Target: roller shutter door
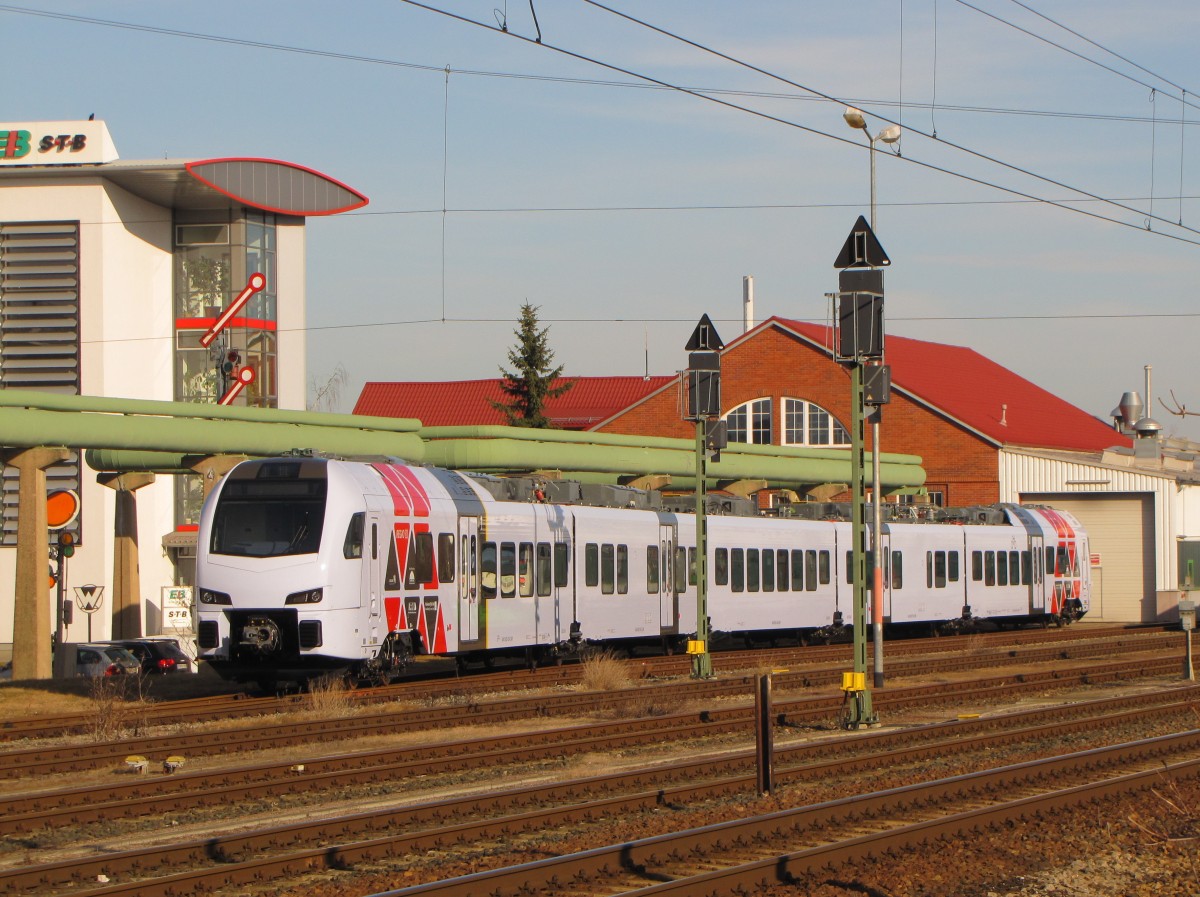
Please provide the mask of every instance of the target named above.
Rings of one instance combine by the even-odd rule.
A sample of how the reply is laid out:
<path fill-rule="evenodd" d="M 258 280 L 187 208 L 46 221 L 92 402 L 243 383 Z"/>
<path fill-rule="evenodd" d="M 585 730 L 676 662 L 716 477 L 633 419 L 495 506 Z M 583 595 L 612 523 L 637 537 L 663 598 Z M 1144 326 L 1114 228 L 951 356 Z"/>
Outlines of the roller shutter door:
<path fill-rule="evenodd" d="M 1100 565 L 1091 567 L 1092 587 L 1091 609 L 1086 619 L 1090 621 L 1119 622 L 1152 622 L 1156 617 L 1156 598 L 1154 552 L 1153 496 L 1145 493 L 1097 494 L 1022 494 L 1021 504 L 1045 504 L 1070 512 L 1082 523 L 1088 534 L 1090 555 L 1099 557 Z"/>

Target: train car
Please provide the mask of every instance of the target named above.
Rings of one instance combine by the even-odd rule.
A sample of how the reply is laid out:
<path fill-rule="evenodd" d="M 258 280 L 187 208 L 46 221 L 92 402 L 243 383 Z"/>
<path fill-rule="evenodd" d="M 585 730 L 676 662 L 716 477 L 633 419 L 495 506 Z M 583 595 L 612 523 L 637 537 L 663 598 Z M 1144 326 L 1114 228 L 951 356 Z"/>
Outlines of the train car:
<path fill-rule="evenodd" d="M 391 461 L 364 462 L 303 456 L 242 462 L 222 478 L 204 506 L 198 543 L 197 580 L 200 656 L 225 677 L 269 686 L 338 671 L 365 681 L 388 681 L 418 653 L 485 661 L 505 653 L 541 663 L 595 645 L 653 644 L 671 649 L 696 631 L 696 521 L 686 501 L 620 487 L 470 474 Z M 883 617 L 892 626 L 934 627 L 981 618 L 1006 623 L 1069 622 L 1088 610 L 1087 535 L 1070 515 L 1047 508 L 1004 506 L 906 519 L 892 515 L 881 530 Z M 830 637 L 852 620 L 851 526 L 830 507 L 798 505 L 812 516 L 762 516 L 751 503 L 717 497 L 705 518 L 710 630 L 757 639 Z"/>

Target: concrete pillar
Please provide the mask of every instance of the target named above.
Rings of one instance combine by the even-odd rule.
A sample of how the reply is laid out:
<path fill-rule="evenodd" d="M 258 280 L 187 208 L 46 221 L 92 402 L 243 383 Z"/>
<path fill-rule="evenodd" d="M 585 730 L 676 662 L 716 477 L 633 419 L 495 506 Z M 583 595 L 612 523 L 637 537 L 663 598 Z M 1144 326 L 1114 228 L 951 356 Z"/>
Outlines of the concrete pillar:
<path fill-rule="evenodd" d="M 52 677 L 51 636 L 53 632 L 49 584 L 49 541 L 47 517 L 46 469 L 69 458 L 71 453 L 67 448 L 38 447 L 7 452 L 2 455 L 4 463 L 16 467 L 19 473 L 17 562 L 15 575 L 12 680 L 47 679 Z"/>
<path fill-rule="evenodd" d="M 124 473 L 99 473 L 96 481 L 116 491 L 116 505 L 114 519 L 114 540 L 112 606 L 112 639 L 140 638 L 143 634 L 143 616 L 140 589 L 136 490 L 155 482 L 155 473 L 128 472 Z"/>

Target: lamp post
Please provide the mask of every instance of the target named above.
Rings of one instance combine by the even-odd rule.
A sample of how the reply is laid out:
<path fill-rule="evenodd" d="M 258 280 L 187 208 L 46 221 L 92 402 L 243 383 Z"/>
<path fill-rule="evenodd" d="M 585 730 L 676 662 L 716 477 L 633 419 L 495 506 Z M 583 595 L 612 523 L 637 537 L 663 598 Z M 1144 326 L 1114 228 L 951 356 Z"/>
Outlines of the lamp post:
<path fill-rule="evenodd" d="M 873 641 L 874 651 L 874 687 L 883 687 L 882 609 L 883 601 L 883 557 L 881 553 L 882 501 L 881 493 L 879 424 L 882 412 L 882 405 L 875 405 L 871 414 L 872 454 L 872 523 L 871 548 L 873 561 L 872 598 Z M 870 163 L 870 213 L 869 224 L 873 231 L 876 226 L 876 181 L 875 144 L 878 140 L 890 145 L 898 141 L 901 135 L 901 128 L 897 125 L 891 125 L 872 137 L 867 126 L 864 114 L 854 107 L 847 107 L 843 117 L 851 128 L 862 131 L 868 139 Z"/>

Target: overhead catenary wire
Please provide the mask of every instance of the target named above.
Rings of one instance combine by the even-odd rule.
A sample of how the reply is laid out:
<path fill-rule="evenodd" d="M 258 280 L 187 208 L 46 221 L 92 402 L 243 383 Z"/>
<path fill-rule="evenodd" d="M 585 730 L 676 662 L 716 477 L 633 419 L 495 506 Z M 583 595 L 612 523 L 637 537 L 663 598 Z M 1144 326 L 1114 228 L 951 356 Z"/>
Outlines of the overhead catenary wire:
<path fill-rule="evenodd" d="M 582 0 L 582 2 L 704 52 L 788 85 L 808 92 L 840 105 L 849 105 L 845 100 L 804 85 L 760 67 L 610 7 L 596 0 Z M 937 144 L 955 149 L 977 159 L 997 165 L 1005 169 L 1112 205 L 1134 214 L 1145 216 L 1145 212 L 1052 178 L 1048 177 L 954 142 L 940 139 Z M 898 156 L 907 162 L 1020 196 L 1042 199 L 1025 192 L 990 182 L 907 156 Z M 1124 226 L 1139 229 L 1139 225 L 1043 199 L 1048 204 Z M 490 26 L 411 0 L 400 1 L 476 24 L 486 29 Z M 781 121 L 803 130 L 857 146 L 862 145 L 798 123 Z M 1150 219 L 1200 235 L 1200 231 L 1150 214 Z M 755 114 L 763 113 L 710 97 L 703 98 Z M 560 49 L 557 50 L 609 68 L 609 64 Z M 1191 239 L 1157 231 L 1152 232 L 1188 243 L 1198 243 Z M 933 139 L 933 135 L 910 127 L 909 132 Z M 875 113 L 875 117 L 889 124 L 899 124 L 895 120 Z M 617 68 L 625 74 L 635 74 Z M 637 74 L 650 80 L 659 80 Z"/>
<path fill-rule="evenodd" d="M 983 9 L 965 0 L 954 0 L 959 4 L 999 23 L 1005 25 L 1081 60 L 1106 70 L 1119 77 L 1140 85 L 1148 89 L 1154 89 L 1156 86 L 1056 42 Z M 1149 71 L 1076 33 L 1072 30 L 1071 33 L 1126 62 L 1181 91 L 1180 87 L 1173 82 Z M 1046 19 L 1064 30 L 1070 30 L 1056 22 Z M 1034 13 L 1040 15 L 1028 7 L 1024 7 Z"/>
<path fill-rule="evenodd" d="M 0 3 L 0 11 L 170 37 L 225 44 L 247 48 L 297 54 L 340 61 L 400 68 L 428 73 L 444 74 L 447 66 L 421 63 L 242 38 L 36 9 Z M 1138 115 L 1082 112 L 1073 110 L 1036 109 L 936 103 L 936 73 L 933 102 L 925 103 L 909 99 L 904 102 L 907 107 L 975 114 L 1023 116 L 1137 123 L 1148 123 L 1150 118 Z M 451 68 L 452 74 L 462 76 L 532 81 L 620 89 L 659 91 L 676 90 L 672 86 L 628 80 L 598 79 L 508 71 L 460 68 Z M 687 89 L 697 93 L 807 102 L 826 102 L 825 98 L 787 92 L 725 88 L 691 85 Z M 884 99 L 848 97 L 846 102 L 857 107 L 888 108 L 899 105 L 898 101 Z M 507 31 L 506 20 L 499 30 Z M 1189 120 L 1188 125 L 1200 124 Z"/>

